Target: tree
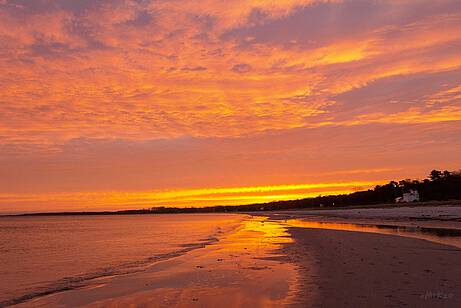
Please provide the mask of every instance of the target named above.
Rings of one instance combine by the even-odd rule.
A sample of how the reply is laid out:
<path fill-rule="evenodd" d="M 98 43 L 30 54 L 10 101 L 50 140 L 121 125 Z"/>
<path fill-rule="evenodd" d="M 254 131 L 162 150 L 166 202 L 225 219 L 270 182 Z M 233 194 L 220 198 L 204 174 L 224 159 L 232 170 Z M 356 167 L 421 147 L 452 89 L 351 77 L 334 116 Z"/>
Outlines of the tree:
<path fill-rule="evenodd" d="M 450 172 L 446 170 L 444 171 L 443 172 L 443 178 L 448 178 L 452 175 L 451 172 Z"/>
<path fill-rule="evenodd" d="M 429 178 L 433 181 L 440 180 L 442 176 L 442 172 L 438 170 L 432 170 L 430 173 Z"/>

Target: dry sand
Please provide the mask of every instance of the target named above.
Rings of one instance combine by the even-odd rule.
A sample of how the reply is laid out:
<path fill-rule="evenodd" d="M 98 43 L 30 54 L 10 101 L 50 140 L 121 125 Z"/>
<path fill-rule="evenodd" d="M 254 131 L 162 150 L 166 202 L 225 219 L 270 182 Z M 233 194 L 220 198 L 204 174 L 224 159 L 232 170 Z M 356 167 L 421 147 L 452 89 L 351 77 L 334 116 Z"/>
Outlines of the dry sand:
<path fill-rule="evenodd" d="M 355 222 L 369 222 L 386 223 L 402 225 L 417 225 L 430 227 L 451 228 L 456 228 L 461 229 L 461 205 L 421 206 L 416 204 L 404 206 L 392 206 L 376 208 L 345 208 L 313 210 L 279 211 L 276 215 L 297 218 L 310 219 L 316 221 L 332 221 Z M 275 214 L 268 213 L 271 217 Z"/>

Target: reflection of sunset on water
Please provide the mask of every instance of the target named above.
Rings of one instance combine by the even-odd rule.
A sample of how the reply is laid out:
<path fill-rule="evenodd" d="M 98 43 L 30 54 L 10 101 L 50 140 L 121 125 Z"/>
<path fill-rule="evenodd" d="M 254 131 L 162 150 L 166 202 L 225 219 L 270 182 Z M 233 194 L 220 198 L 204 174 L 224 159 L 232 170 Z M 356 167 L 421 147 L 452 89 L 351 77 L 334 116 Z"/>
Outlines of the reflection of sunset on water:
<path fill-rule="evenodd" d="M 128 306 L 132 303 L 141 303 L 145 305 L 158 307 L 159 303 L 167 307 L 270 307 L 277 308 L 293 304 L 299 287 L 298 281 L 299 277 L 297 268 L 293 263 L 287 262 L 286 255 L 281 249 L 292 241 L 285 225 L 278 222 L 270 222 L 267 217 L 242 216 L 232 215 L 234 219 L 239 218 L 239 224 L 235 226 L 236 219 L 228 221 L 224 224 L 219 221 L 216 235 L 219 240 L 206 244 L 202 247 L 168 259 L 154 262 L 144 270 L 133 274 L 115 276 L 88 281 L 85 287 L 75 289 L 71 292 L 59 292 L 50 296 L 40 297 L 33 302 L 35 306 L 49 307 L 58 302 L 65 305 L 79 305 L 89 307 L 113 307 Z M 189 219 L 194 223 L 203 223 L 203 221 L 194 222 L 194 215 L 177 215 L 187 224 Z M 209 224 L 213 224 L 214 215 L 203 215 L 203 219 L 210 219 Z M 227 215 L 218 215 L 218 220 L 226 219 Z M 114 294 L 109 290 L 118 290 Z M 226 229 L 220 228 L 222 224 Z"/>
<path fill-rule="evenodd" d="M 223 247 L 222 249 L 228 251 L 241 252 L 245 250 L 248 254 L 258 253 L 260 248 L 262 253 L 269 253 L 271 254 L 276 253 L 277 249 L 281 247 L 282 244 L 291 243 L 292 241 L 287 229 L 287 226 L 276 221 L 271 221 L 266 217 L 253 216 L 251 219 L 244 220 L 241 227 L 234 233 L 220 240 Z M 258 257 L 262 257 L 260 254 Z"/>

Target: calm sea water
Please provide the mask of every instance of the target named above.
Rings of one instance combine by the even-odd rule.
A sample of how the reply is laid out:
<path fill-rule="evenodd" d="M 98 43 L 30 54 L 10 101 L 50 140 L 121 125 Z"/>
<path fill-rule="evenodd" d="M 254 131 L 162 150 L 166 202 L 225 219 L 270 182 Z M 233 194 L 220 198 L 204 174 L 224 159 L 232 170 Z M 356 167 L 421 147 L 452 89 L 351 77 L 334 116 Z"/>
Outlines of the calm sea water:
<path fill-rule="evenodd" d="M 238 215 L 186 215 L 84 216 L 36 217 L 10 217 L 0 218 L 0 306 L 84 285 L 86 281 L 103 276 L 118 275 L 142 270 L 156 261 L 170 258 L 215 241 L 222 234 L 239 226 L 244 216 Z"/>

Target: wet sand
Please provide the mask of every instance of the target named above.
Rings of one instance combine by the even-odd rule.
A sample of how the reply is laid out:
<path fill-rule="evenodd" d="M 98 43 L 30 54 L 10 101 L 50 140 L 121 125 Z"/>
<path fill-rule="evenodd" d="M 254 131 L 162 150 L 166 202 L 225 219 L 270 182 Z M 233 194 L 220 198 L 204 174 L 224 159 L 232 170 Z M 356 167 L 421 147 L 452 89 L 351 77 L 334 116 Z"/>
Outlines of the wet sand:
<path fill-rule="evenodd" d="M 287 211 L 268 215 L 291 226 L 289 231 L 294 240 L 294 244 L 285 246 L 284 251 L 298 266 L 301 282 L 300 298 L 315 292 L 315 301 L 308 304 L 313 307 L 461 307 L 461 206 L 419 207 L 418 206 L 391 208 Z M 314 262 L 314 268 L 307 267 Z"/>
<path fill-rule="evenodd" d="M 287 260 L 280 250 L 284 244 L 292 242 L 287 227 L 277 222 L 267 222 L 265 218 L 252 217 L 246 220 L 241 228 L 220 238 L 218 243 L 188 252 L 187 254 L 154 264 L 143 272 L 94 280 L 83 287 L 53 294 L 22 303 L 15 307 L 279 307 L 290 306 L 296 297 L 298 272 L 295 265 Z"/>
<path fill-rule="evenodd" d="M 293 262 L 298 265 L 300 272 L 300 306 L 321 307 L 461 307 L 461 250 L 453 247 L 430 242 L 423 240 L 391 235 L 320 229 L 289 228 L 294 240 L 294 244 L 285 246 L 284 250 Z M 310 297 L 315 300 L 307 303 L 301 300 Z M 314 261 L 314 268 L 308 267 Z"/>
<path fill-rule="evenodd" d="M 267 213 L 268 216 L 276 218 L 293 218 L 313 221 L 357 223 L 370 224 L 380 224 L 442 228 L 461 229 L 461 204 L 433 206 L 422 206 L 418 205 L 396 206 L 394 205 L 385 207 L 375 208 L 345 208 L 329 209 L 327 208 L 321 209 L 287 211 L 279 211 L 275 213 Z"/>

